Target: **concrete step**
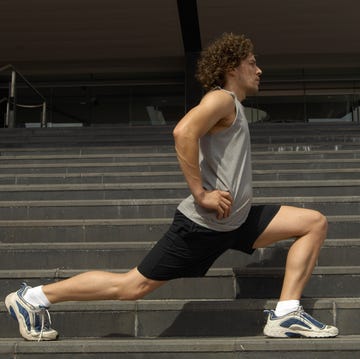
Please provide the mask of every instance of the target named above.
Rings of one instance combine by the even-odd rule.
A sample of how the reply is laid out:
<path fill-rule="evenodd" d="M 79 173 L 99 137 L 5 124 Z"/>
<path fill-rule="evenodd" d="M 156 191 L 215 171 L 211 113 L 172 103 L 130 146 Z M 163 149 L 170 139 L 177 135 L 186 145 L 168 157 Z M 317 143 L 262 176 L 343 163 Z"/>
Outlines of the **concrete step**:
<path fill-rule="evenodd" d="M 301 133 L 287 134 L 270 133 L 261 135 L 257 133 L 252 132 L 251 136 L 251 140 L 252 144 L 262 144 L 288 146 L 293 145 L 309 145 L 319 143 L 323 143 L 336 145 L 343 144 L 359 144 L 360 140 L 359 134 L 341 133 L 338 134 L 329 132 L 329 133 L 321 135 L 314 134 L 306 132 Z"/>
<path fill-rule="evenodd" d="M 276 160 L 260 159 L 252 161 L 252 166 L 253 170 L 271 170 L 278 169 L 276 170 L 291 169 L 303 169 L 307 170 L 312 169 L 316 170 L 323 169 L 338 169 L 355 168 L 359 168 L 360 159 L 347 158 L 341 159 L 332 159 L 313 159 L 309 160 L 305 159 L 280 159 Z"/>
<path fill-rule="evenodd" d="M 112 146 L 108 145 L 104 146 L 95 146 L 97 145 L 89 146 L 58 146 L 55 142 L 53 146 L 41 147 L 23 147 L 25 146 L 17 147 L 0 147 L 0 156 L 36 156 L 59 155 L 69 155 L 78 156 L 98 154 L 107 154 L 111 153 L 113 154 L 148 153 L 174 153 L 174 145 L 153 145 L 149 146 L 143 145 L 134 145 L 126 146 L 122 145 L 118 146 Z"/>
<path fill-rule="evenodd" d="M 91 146 L 97 145 L 101 146 L 112 145 L 150 145 L 169 144 L 173 142 L 172 133 L 173 126 L 121 126 L 113 127 L 85 128 L 53 128 L 31 129 L 27 128 L 5 129 L 1 129 L 0 134 L 0 147 L 39 147 L 54 146 L 54 144 L 76 146 L 84 145 Z"/>
<path fill-rule="evenodd" d="M 360 274 L 359 267 L 343 266 L 332 266 L 327 267 L 323 266 L 315 268 L 312 276 L 303 293 L 303 296 L 308 298 L 327 297 L 356 297 L 360 283 Z M 247 268 L 233 269 L 236 277 L 237 293 L 237 298 L 267 298 L 276 297 L 280 291 L 282 286 L 282 281 L 284 272 L 282 268 L 261 268 L 249 267 Z"/>
<path fill-rule="evenodd" d="M 189 195 L 189 190 L 186 182 L 156 182 L 152 183 L 149 182 L 145 183 L 108 183 L 100 184 L 96 183 L 74 184 L 45 184 L 23 185 L 0 185 L 0 195 L 3 201 L 18 200 L 41 200 L 45 199 L 50 200 L 121 199 L 170 198 L 183 198 Z M 328 180 L 298 181 L 253 181 L 253 191 L 255 197 L 302 196 L 360 196 L 360 180 Z"/>
<path fill-rule="evenodd" d="M 32 139 L 32 143 L 38 141 L 51 142 L 54 138 L 67 139 L 69 143 L 74 136 L 79 139 L 91 139 L 95 141 L 100 141 L 106 139 L 109 141 L 114 137 L 124 139 L 130 137 L 134 137 L 134 139 L 148 135 L 157 135 L 170 136 L 174 125 L 148 126 L 130 126 L 125 125 L 121 126 L 84 127 L 80 128 L 23 128 L 3 129 L 0 133 L 1 142 L 5 143 L 8 138 L 14 140 L 19 139 L 23 140 L 28 138 Z M 337 139 L 342 142 L 347 139 L 355 139 L 360 136 L 359 131 L 358 124 L 354 123 L 329 125 L 301 123 L 292 124 L 286 123 L 262 123 L 260 124 L 251 124 L 249 125 L 252 136 L 271 139 L 279 137 L 289 138 L 294 141 L 310 136 L 318 141 L 322 139 Z"/>
<path fill-rule="evenodd" d="M 272 131 L 275 133 L 282 133 L 287 132 L 296 134 L 304 131 L 308 133 L 309 131 L 314 134 L 325 134 L 329 132 L 334 133 L 348 133 L 346 132 L 354 133 L 359 132 L 359 125 L 354 122 L 319 123 L 290 122 L 280 122 L 276 123 L 272 122 L 256 122 L 250 124 L 250 129 L 255 130 L 259 133 L 267 134 Z"/>
<path fill-rule="evenodd" d="M 101 183 L 130 183 L 157 182 L 180 182 L 184 180 L 184 177 L 180 170 L 158 171 L 137 171 L 133 167 L 133 171 L 115 172 L 109 172 L 69 173 L 65 172 L 53 173 L 35 173 L 5 174 L 0 174 L 0 184 L 8 185 L 21 184 L 27 185 L 36 184 L 62 184 Z M 358 178 L 353 171 L 349 171 L 349 178 Z M 347 173 L 344 173 L 344 177 L 346 177 Z"/>
<path fill-rule="evenodd" d="M 173 159 L 169 159 L 160 161 L 157 158 L 155 161 L 139 160 L 134 161 L 110 162 L 95 161 L 83 163 L 78 161 L 74 162 L 59 163 L 55 160 L 50 163 L 28 163 L 22 164 L 18 163 L 2 164 L 0 170 L 0 175 L 9 174 L 13 175 L 22 174 L 47 173 L 53 174 L 56 173 L 66 174 L 79 173 L 90 173 L 129 172 L 134 171 L 138 172 L 153 171 L 163 172 L 166 171 L 179 171 L 179 166 L 177 160 Z M 317 172 L 320 170 L 328 170 L 359 169 L 360 159 L 325 159 L 321 160 L 315 159 L 309 161 L 305 159 L 273 160 L 262 159 L 252 161 L 252 166 L 254 171 L 260 171 L 269 170 L 273 171 L 290 170 L 313 170 Z"/>
<path fill-rule="evenodd" d="M 100 238 L 112 241 L 156 241 L 165 233 L 172 221 L 172 217 L 164 218 L 104 219 L 74 219 L 64 220 L 60 219 L 54 220 L 0 220 L 0 234 L 2 242 L 79 242 L 98 242 Z M 357 238 L 360 231 L 360 215 L 344 215 L 342 216 L 328 216 L 329 225 L 328 238 L 344 239 L 351 238 Z"/>
<path fill-rule="evenodd" d="M 154 152 L 137 153 L 101 153 L 73 155 L 72 154 L 36 155 L 33 154 L 29 155 L 0 156 L 0 162 L 1 166 L 6 165 L 18 165 L 20 166 L 26 164 L 51 164 L 55 162 L 58 164 L 66 164 L 71 163 L 84 164 L 96 162 L 105 163 L 119 163 L 141 161 L 146 161 L 150 162 L 159 161 L 159 162 L 176 161 L 176 154 L 173 152 Z"/>
<path fill-rule="evenodd" d="M 173 146 L 142 146 L 98 147 L 95 146 L 91 147 L 84 147 L 78 148 L 74 147 L 66 148 L 57 147 L 45 149 L 19 148 L 12 149 L 10 153 L 8 149 L 0 149 L 0 163 L 7 166 L 39 164 L 43 165 L 56 163 L 60 164 L 87 163 L 111 163 L 134 162 L 168 161 L 172 160 L 176 161 L 176 154 Z M 285 150 L 280 146 L 276 148 L 265 149 L 261 147 L 252 146 L 252 158 L 255 163 L 264 161 L 279 162 L 304 161 L 317 163 L 322 161 L 327 162 L 330 160 L 337 162 L 342 159 L 357 162 L 360 158 L 360 152 L 358 148 L 354 149 L 309 149 L 305 148 L 297 150 Z"/>
<path fill-rule="evenodd" d="M 269 196 L 273 197 L 280 196 L 343 196 L 357 196 L 360 192 L 360 181 L 356 179 L 354 180 L 320 180 L 302 181 L 298 180 L 294 181 L 272 181 L 266 182 L 253 181 L 253 192 L 255 197 Z"/>
<path fill-rule="evenodd" d="M 351 142 L 327 141 L 325 140 L 321 142 L 311 143 L 308 141 L 304 140 L 304 142 L 298 142 L 290 141 L 292 142 L 274 143 L 269 143 L 267 138 L 262 141 L 258 141 L 251 144 L 252 150 L 255 151 L 268 151 L 277 152 L 284 151 L 288 152 L 293 151 L 295 152 L 300 151 L 343 151 L 341 150 L 348 151 L 355 150 L 356 152 L 359 148 L 358 140 Z"/>
<path fill-rule="evenodd" d="M 53 154 L 47 153 L 37 153 L 4 155 L 0 156 L 0 164 L 20 164 L 43 164 L 56 162 L 59 163 L 70 163 L 75 162 L 79 163 L 106 162 L 112 163 L 117 162 L 148 161 L 163 161 L 176 160 L 176 154 L 174 150 L 168 151 L 161 151 L 157 148 L 154 150 L 144 147 L 143 152 L 126 152 L 122 151 L 118 153 L 116 148 L 112 148 L 106 152 L 104 150 L 100 153 L 93 151 L 93 153 L 83 153 L 83 151 L 66 153 L 61 152 Z M 255 151 L 251 152 L 253 161 L 257 161 L 266 160 L 270 161 L 305 160 L 309 161 L 314 160 L 326 160 L 353 159 L 355 160 L 360 158 L 360 150 L 349 150 L 297 151 Z"/>
<path fill-rule="evenodd" d="M 317 210 L 329 217 L 338 217 L 339 216 L 345 218 L 344 216 L 351 216 L 360 212 L 359 204 L 360 196 L 352 195 L 348 196 L 344 195 L 337 195 L 323 196 L 319 195 L 309 196 L 276 196 L 262 197 L 256 196 L 252 199 L 254 204 L 267 204 L 272 203 L 299 207 Z M 335 218 L 329 220 L 331 221 Z"/>
<path fill-rule="evenodd" d="M 0 197 L 4 200 L 40 200 L 45 199 L 49 200 L 94 199 L 123 199 L 146 198 L 183 198 L 189 194 L 188 188 L 185 182 L 163 183 L 131 183 L 97 184 L 73 184 L 67 185 L 59 184 L 53 185 L 49 184 L 23 185 L 0 185 Z"/>
<path fill-rule="evenodd" d="M 164 144 L 155 144 L 149 145 L 139 144 L 113 146 L 109 145 L 101 146 L 96 144 L 87 146 L 85 145 L 70 146 L 70 145 L 62 146 L 54 142 L 52 146 L 38 147 L 30 146 L 25 148 L 22 144 L 20 147 L 0 147 L 0 156 L 32 156 L 63 155 L 71 155 L 79 157 L 86 155 L 124 154 L 129 153 L 135 154 L 150 153 L 175 153 L 174 142 L 168 145 Z M 251 144 L 252 151 L 253 155 L 262 154 L 267 154 L 274 155 L 279 154 L 290 155 L 296 153 L 303 154 L 310 153 L 319 154 L 328 153 L 337 156 L 343 152 L 352 155 L 352 153 L 358 153 L 359 149 L 358 143 L 351 144 L 342 142 L 337 144 L 332 142 L 303 143 L 269 144 L 265 139 L 265 143 L 255 143 Z"/>
<path fill-rule="evenodd" d="M 134 169 L 134 171 L 124 172 L 100 172 L 78 173 L 66 173 L 66 171 L 62 173 L 38 173 L 0 174 L 0 185 L 7 185 L 56 184 L 70 184 L 93 183 L 128 183 L 157 182 L 180 182 L 184 180 L 183 174 L 179 170 L 165 171 L 147 171 L 139 172 Z M 302 170 L 253 170 L 253 181 L 289 181 L 334 180 L 355 180 L 359 178 L 360 174 L 360 169 L 356 168 L 351 168 L 347 169 Z"/>
<path fill-rule="evenodd" d="M 95 162 L 83 164 L 75 163 L 59 164 L 55 162 L 46 164 L 25 164 L 21 166 L 14 164 L 2 165 L 0 169 L 0 174 L 8 174 L 12 175 L 25 174 L 54 174 L 58 173 L 67 175 L 74 173 L 90 173 L 129 172 L 133 171 L 140 172 L 150 172 L 179 171 L 179 166 L 176 160 L 170 161 L 137 161 L 118 163 L 111 163 Z"/>
<path fill-rule="evenodd" d="M 125 219 L 111 220 L 107 219 L 93 220 L 32 220 L 0 221 L 0 235 L 3 242 L 15 241 L 54 242 L 74 242 L 78 241 L 97 242 L 101 238 L 107 238 L 111 241 L 144 241 L 157 241 L 168 228 L 172 221 L 172 218 L 153 218 L 149 219 Z"/>
<path fill-rule="evenodd" d="M 262 299 L 267 298 L 275 298 L 279 296 L 282 284 L 284 268 L 259 266 L 261 267 L 223 268 L 211 268 L 205 278 L 184 278 L 171 281 L 147 297 L 151 299 L 215 299 L 254 298 Z M 360 274 L 360 266 L 317 266 L 303 294 L 305 298 L 355 297 L 359 296 Z M 52 267 L 54 269 L 47 269 L 1 270 L 0 275 L 0 295 L 4 295 L 20 285 L 19 281 L 26 281 L 32 286 L 67 277 L 87 270 L 63 269 Z M 105 267 L 102 269 L 114 272 L 124 272 L 126 269 L 116 269 Z"/>
<path fill-rule="evenodd" d="M 56 200 L 50 201 L 46 200 L 40 201 L 0 201 L 0 216 L 2 220 L 43 219 L 96 219 L 139 218 L 165 218 L 172 217 L 181 199 L 177 198 L 163 198 L 161 199 L 137 199 L 115 200 L 111 199 L 105 200 Z"/>
<path fill-rule="evenodd" d="M 70 184 L 93 183 L 128 183 L 157 182 L 180 182 L 184 180 L 184 176 L 180 170 L 154 171 L 138 171 L 135 166 L 132 171 L 112 172 L 77 172 L 69 173 L 65 168 L 64 172 L 44 173 L 6 173 L 0 174 L 0 185 L 13 185 L 50 184 Z M 288 181 L 335 180 L 355 180 L 360 177 L 360 168 L 349 168 L 347 169 L 325 169 L 315 170 L 304 169 L 300 170 L 287 169 L 253 170 L 253 181 Z"/>
<path fill-rule="evenodd" d="M 151 126 L 114 126 L 71 128 L 25 128 L 3 129 L 0 133 L 0 143 L 9 146 L 10 143 L 23 143 L 28 139 L 28 145 L 38 143 L 42 145 L 54 143 L 54 139 L 70 143 L 78 144 L 85 141 L 95 143 L 121 141 L 125 141 L 130 138 L 135 141 L 139 138 L 150 140 L 154 136 L 165 138 L 172 136 L 173 125 Z M 260 124 L 250 124 L 250 132 L 253 137 L 262 139 L 266 138 L 269 142 L 273 142 L 277 138 L 289 139 L 290 142 L 298 142 L 302 140 L 309 140 L 311 136 L 311 142 L 315 143 L 325 139 L 328 141 L 335 140 L 339 142 L 350 141 L 355 141 L 360 136 L 358 127 L 358 124 L 353 123 L 349 124 L 333 125 L 299 123 L 295 124 L 280 123 L 278 124 L 270 123 L 268 124 L 262 123 Z"/>
<path fill-rule="evenodd" d="M 118 162 L 147 161 L 152 161 L 156 160 L 161 161 L 176 160 L 176 155 L 175 150 L 165 146 L 162 150 L 160 147 L 153 148 L 144 146 L 145 147 L 136 147 L 137 151 L 131 150 L 126 152 L 124 147 L 112 147 L 106 151 L 103 149 L 98 153 L 94 147 L 90 152 L 90 149 L 85 150 L 69 150 L 69 153 L 59 149 L 59 153 L 52 153 L 56 151 L 51 149 L 44 153 L 30 152 L 24 154 L 24 149 L 21 153 L 7 154 L 3 153 L 0 157 L 0 164 L 43 164 L 56 162 L 59 163 L 69 163 L 76 162 L 80 163 L 105 162 L 113 163 Z M 349 160 L 359 160 L 360 156 L 360 151 L 352 149 L 350 150 L 315 150 L 281 151 L 255 149 L 251 152 L 253 161 L 278 161 L 305 160 L 309 161 L 336 160 L 344 159 Z"/>
<path fill-rule="evenodd" d="M 174 143 L 165 144 L 163 143 L 147 145 L 143 144 L 116 145 L 106 144 L 103 146 L 95 143 L 90 145 L 80 144 L 73 146 L 68 144 L 65 146 L 54 142 L 45 146 L 36 147 L 33 145 L 27 147 L 22 144 L 17 148 L 15 144 L 10 147 L 2 147 L 0 142 L 0 156 L 36 156 L 59 155 L 71 155 L 79 157 L 86 155 L 124 154 L 127 153 L 137 154 L 146 153 L 175 153 Z M 260 141 L 251 145 L 253 155 L 260 154 L 281 154 L 290 155 L 298 152 L 300 156 L 304 153 L 312 153 L 319 154 L 326 153 L 333 154 L 345 152 L 351 155 L 353 151 L 356 154 L 359 150 L 359 144 L 356 142 L 320 142 L 312 143 L 308 142 L 300 143 L 286 143 L 270 144 L 265 136 L 264 141 Z"/>
<path fill-rule="evenodd" d="M 0 218 L 3 220 L 22 220 L 75 219 L 109 219 L 142 218 L 165 218 L 172 217 L 178 205 L 181 201 L 181 198 L 153 198 L 143 199 L 120 199 L 116 200 L 112 199 L 102 200 L 56 200 L 0 201 Z M 318 210 L 326 215 L 349 215 L 360 212 L 360 196 L 325 196 L 303 197 L 254 197 L 254 204 L 261 204 L 276 203 Z"/>
<path fill-rule="evenodd" d="M 224 337 L 261 336 L 266 320 L 265 309 L 275 309 L 277 300 L 273 299 L 265 300 L 241 299 L 237 300 L 189 299 L 187 300 L 139 300 L 135 302 L 123 301 L 70 302 L 53 305 L 50 309 L 52 325 L 60 334 L 60 339 L 71 338 L 101 337 L 105 338 L 126 337 L 135 337 L 139 338 L 150 337 Z M 352 316 L 356 316 L 360 307 L 360 298 L 318 298 L 316 299 L 305 299 L 301 302 L 307 312 L 319 320 L 325 323 L 338 326 L 341 335 L 353 335 L 359 333 L 360 322 L 348 320 Z M 18 337 L 18 325 L 8 313 L 4 304 L 0 302 L 0 312 L 2 312 L 3 324 L 0 328 L 0 338 Z"/>
<path fill-rule="evenodd" d="M 332 159 L 336 160 L 343 159 L 360 159 L 360 150 L 358 149 L 345 150 L 341 149 L 337 150 L 305 150 L 289 151 L 283 150 L 279 147 L 278 151 L 263 151 L 255 148 L 252 152 L 252 158 L 254 161 L 261 160 L 271 160 L 275 161 L 280 160 L 305 160 L 305 159 L 309 161 L 314 160 L 325 160 Z"/>
<path fill-rule="evenodd" d="M 17 269 L 44 269 L 48 268 L 77 269 L 99 269 L 106 268 L 119 269 L 130 268 L 137 265 L 156 242 L 111 242 L 105 241 L 89 243 L 85 242 L 27 243 L 0 243 L 0 269 L 6 270 Z M 289 240 L 267 248 L 256 251 L 253 255 L 249 256 L 237 251 L 229 250 L 224 254 L 213 264 L 212 268 L 255 267 L 265 267 L 284 266 L 288 249 L 292 241 Z M 355 266 L 359 264 L 360 250 L 360 239 L 330 239 L 325 242 L 319 257 L 318 266 Z"/>
<path fill-rule="evenodd" d="M 53 147 L 55 143 L 58 146 L 87 146 L 85 147 L 94 146 L 122 146 L 145 145 L 152 146 L 150 145 L 158 146 L 162 145 L 169 146 L 173 144 L 173 138 L 171 134 L 158 134 L 154 133 L 146 134 L 141 133 L 129 134 L 125 134 L 120 135 L 115 133 L 111 135 L 99 136 L 96 133 L 90 136 L 80 136 L 76 133 L 63 136 L 60 133 L 54 134 L 47 136 L 35 136 L 30 134 L 25 138 L 22 136 L 9 136 L 5 138 L 4 137 L 0 138 L 0 145 L 2 148 L 21 147 Z M 354 142 L 349 140 L 348 142 Z"/>
<path fill-rule="evenodd" d="M 358 356 L 360 352 L 360 339 L 358 335 L 326 339 L 272 339 L 255 336 L 219 338 L 173 338 L 131 339 L 125 338 L 75 339 L 61 340 L 54 342 L 27 342 L 17 339 L 8 339 L 0 340 L 0 352 L 6 359 L 13 356 L 18 358 L 31 359 L 70 359 L 74 358 L 99 359 L 143 359 L 230 359 L 247 358 L 251 359 L 306 358 L 329 359 L 329 358 L 348 359 Z"/>
<path fill-rule="evenodd" d="M 270 143 L 274 144 L 275 143 L 311 143 L 315 144 L 321 142 L 335 142 L 339 143 L 354 142 L 359 142 L 359 129 L 357 124 L 342 126 L 328 126 L 323 124 L 319 126 L 314 127 L 308 124 L 292 126 L 287 124 L 282 123 L 277 125 L 275 124 L 255 124 L 250 126 L 250 131 L 252 139 L 252 143 L 263 142 L 266 140 Z"/>
<path fill-rule="evenodd" d="M 347 180 L 358 179 L 360 175 L 360 168 L 356 168 L 314 169 L 301 169 L 301 172 L 297 169 L 276 169 L 260 170 L 262 169 L 253 170 L 253 181 L 274 181 L 278 180 L 283 181 L 290 180 L 294 181 L 329 180 Z"/>

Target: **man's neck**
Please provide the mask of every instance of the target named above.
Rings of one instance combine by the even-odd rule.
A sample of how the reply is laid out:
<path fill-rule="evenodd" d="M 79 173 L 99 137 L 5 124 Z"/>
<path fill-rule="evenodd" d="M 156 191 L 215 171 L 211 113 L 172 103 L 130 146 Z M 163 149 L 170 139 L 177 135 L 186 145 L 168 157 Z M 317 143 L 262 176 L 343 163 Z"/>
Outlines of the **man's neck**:
<path fill-rule="evenodd" d="M 235 93 L 235 94 L 237 98 L 240 102 L 244 100 L 246 97 L 245 91 L 234 84 L 228 83 L 229 84 L 225 84 L 224 89 L 232 92 Z"/>

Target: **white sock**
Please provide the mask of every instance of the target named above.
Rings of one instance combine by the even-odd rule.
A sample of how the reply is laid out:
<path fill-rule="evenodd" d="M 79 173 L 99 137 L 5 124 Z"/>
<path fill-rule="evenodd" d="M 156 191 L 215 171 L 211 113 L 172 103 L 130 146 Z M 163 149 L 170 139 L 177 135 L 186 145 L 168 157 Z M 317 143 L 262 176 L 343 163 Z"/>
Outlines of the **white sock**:
<path fill-rule="evenodd" d="M 300 301 L 298 300 L 286 300 L 284 301 L 279 301 L 277 304 L 275 311 L 275 315 L 278 317 L 283 316 L 297 310 L 300 304 Z"/>
<path fill-rule="evenodd" d="M 36 307 L 38 306 L 42 306 L 48 308 L 49 308 L 51 304 L 44 293 L 42 289 L 43 286 L 36 286 L 38 287 L 30 288 L 28 289 L 23 296 L 23 297 L 27 302 Z"/>

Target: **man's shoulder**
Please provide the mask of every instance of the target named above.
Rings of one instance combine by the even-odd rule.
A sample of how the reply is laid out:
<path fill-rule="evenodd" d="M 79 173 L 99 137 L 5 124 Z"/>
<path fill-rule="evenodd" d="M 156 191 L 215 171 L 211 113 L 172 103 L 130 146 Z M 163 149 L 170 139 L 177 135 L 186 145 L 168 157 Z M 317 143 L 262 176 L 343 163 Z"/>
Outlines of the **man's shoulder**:
<path fill-rule="evenodd" d="M 215 89 L 211 91 L 210 91 L 206 94 L 205 94 L 200 103 L 200 104 L 211 105 L 218 107 L 229 108 L 233 109 L 234 103 L 234 98 L 231 94 L 230 92 L 225 91 L 221 89 Z"/>
<path fill-rule="evenodd" d="M 208 92 L 204 95 L 203 99 L 208 98 L 212 98 L 216 99 L 218 98 L 226 100 L 226 99 L 230 101 L 230 102 L 234 102 L 235 96 L 232 92 L 228 91 L 225 90 L 219 87 L 220 88 L 216 88 Z"/>

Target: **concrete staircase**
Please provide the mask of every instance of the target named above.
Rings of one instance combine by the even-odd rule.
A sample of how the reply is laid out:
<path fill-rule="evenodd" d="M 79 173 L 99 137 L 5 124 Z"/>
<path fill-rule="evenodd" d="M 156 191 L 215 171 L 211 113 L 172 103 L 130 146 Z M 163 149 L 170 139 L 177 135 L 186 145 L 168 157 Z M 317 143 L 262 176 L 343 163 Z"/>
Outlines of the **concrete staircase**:
<path fill-rule="evenodd" d="M 205 278 L 181 279 L 169 283 L 144 299 L 134 302 L 102 302 L 64 303 L 52 306 L 52 325 L 61 333 L 60 341 L 48 343 L 25 342 L 19 337 L 17 325 L 6 312 L 3 299 L 7 293 L 17 289 L 23 281 L 33 286 L 65 278 L 88 269 L 105 269 L 121 273 L 136 265 L 168 227 L 177 204 L 188 192 L 177 163 L 173 147 L 170 127 L 51 129 L 8 129 L 0 131 L 0 285 L 0 358 L 78 358 L 105 359 L 122 358 L 175 359 L 280 358 L 352 358 L 360 354 L 360 264 L 360 128 L 356 125 L 258 124 L 252 126 L 254 194 L 256 203 L 280 203 L 318 209 L 329 217 L 329 235 L 314 273 L 305 291 L 302 303 L 307 311 L 321 320 L 339 327 L 341 335 L 334 339 L 269 339 L 261 335 L 265 320 L 264 309 L 273 308 L 280 290 L 286 254 L 291 240 L 260 251 L 250 256 L 230 251 L 219 258 Z"/>

